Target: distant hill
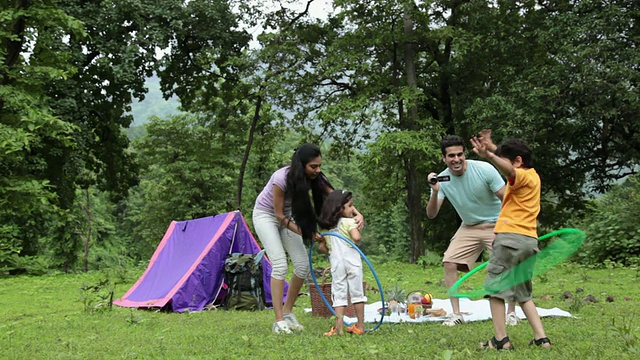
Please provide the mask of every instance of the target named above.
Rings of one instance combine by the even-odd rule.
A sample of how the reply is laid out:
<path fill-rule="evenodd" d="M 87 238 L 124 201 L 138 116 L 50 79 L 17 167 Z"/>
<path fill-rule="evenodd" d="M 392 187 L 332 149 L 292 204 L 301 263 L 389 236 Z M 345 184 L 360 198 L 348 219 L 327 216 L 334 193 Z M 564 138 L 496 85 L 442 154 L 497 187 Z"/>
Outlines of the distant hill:
<path fill-rule="evenodd" d="M 139 102 L 135 100 L 132 104 L 132 109 L 131 114 L 133 115 L 134 119 L 132 126 L 139 126 L 148 122 L 151 116 L 157 116 L 161 118 L 168 118 L 172 115 L 176 115 L 182 112 L 179 109 L 180 103 L 177 97 L 173 97 L 166 101 L 162 96 L 160 88 L 159 78 L 154 75 L 153 77 L 149 78 L 145 81 L 145 85 L 149 90 L 143 101 Z"/>

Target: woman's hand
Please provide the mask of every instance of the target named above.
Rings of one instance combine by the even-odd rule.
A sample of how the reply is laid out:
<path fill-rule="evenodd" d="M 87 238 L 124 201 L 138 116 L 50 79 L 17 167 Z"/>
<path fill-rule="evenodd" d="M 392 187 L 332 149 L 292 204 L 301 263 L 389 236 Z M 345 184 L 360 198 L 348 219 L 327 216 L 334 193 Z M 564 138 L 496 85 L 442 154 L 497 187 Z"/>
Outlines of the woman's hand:
<path fill-rule="evenodd" d="M 355 216 L 354 219 L 356 223 L 358 230 L 362 230 L 364 226 L 364 218 L 361 213 L 358 212 Z"/>
<path fill-rule="evenodd" d="M 319 241 L 318 244 L 318 250 L 323 253 L 328 254 L 329 252 L 329 250 L 326 245 L 327 245 L 325 241 Z"/>
<path fill-rule="evenodd" d="M 316 242 L 323 242 L 325 240 L 323 236 L 319 235 L 321 234 L 317 232 L 315 232 L 313 236 L 313 240 Z"/>

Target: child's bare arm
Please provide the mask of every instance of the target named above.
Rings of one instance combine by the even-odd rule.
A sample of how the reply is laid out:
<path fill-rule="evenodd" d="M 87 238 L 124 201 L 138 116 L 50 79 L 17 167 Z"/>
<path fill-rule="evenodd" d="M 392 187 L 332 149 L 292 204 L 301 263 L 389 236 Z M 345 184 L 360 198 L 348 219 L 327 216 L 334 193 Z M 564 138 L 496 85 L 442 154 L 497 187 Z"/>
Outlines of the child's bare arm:
<path fill-rule="evenodd" d="M 516 177 L 515 169 L 512 164 L 508 161 L 495 155 L 493 152 L 489 152 L 485 159 L 489 160 L 505 177 L 511 181 Z"/>
<path fill-rule="evenodd" d="M 352 228 L 349 233 L 352 240 L 353 241 L 357 244 L 360 243 L 361 239 L 361 235 L 360 231 L 356 228 Z"/>
<path fill-rule="evenodd" d="M 474 152 L 490 161 L 502 174 L 510 180 L 515 179 L 515 170 L 513 166 L 510 162 L 495 155 L 492 150 L 488 149 L 487 144 L 476 137 L 475 137 L 470 140 L 473 147 Z"/>

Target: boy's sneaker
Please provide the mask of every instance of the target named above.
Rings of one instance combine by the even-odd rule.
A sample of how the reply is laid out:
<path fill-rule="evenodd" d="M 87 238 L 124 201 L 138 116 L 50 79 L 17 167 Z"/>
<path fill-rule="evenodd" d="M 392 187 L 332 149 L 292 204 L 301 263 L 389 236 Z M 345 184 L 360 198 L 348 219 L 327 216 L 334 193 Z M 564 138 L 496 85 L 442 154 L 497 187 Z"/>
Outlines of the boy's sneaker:
<path fill-rule="evenodd" d="M 519 324 L 520 320 L 516 314 L 514 313 L 516 312 L 511 312 L 507 314 L 506 319 L 506 325 L 514 326 Z"/>
<path fill-rule="evenodd" d="M 454 313 L 450 315 L 449 315 L 447 319 L 442 323 L 442 325 L 449 326 L 454 326 L 465 323 L 463 316 L 459 314 L 454 314 Z"/>
<path fill-rule="evenodd" d="M 273 323 L 272 332 L 278 334 L 291 334 L 292 332 L 287 324 L 288 323 L 284 320 Z"/>
<path fill-rule="evenodd" d="M 283 314 L 284 322 L 285 320 L 287 325 L 290 330 L 302 331 L 305 327 L 299 323 L 296 318 L 295 314 L 291 313 L 287 313 L 289 314 Z"/>

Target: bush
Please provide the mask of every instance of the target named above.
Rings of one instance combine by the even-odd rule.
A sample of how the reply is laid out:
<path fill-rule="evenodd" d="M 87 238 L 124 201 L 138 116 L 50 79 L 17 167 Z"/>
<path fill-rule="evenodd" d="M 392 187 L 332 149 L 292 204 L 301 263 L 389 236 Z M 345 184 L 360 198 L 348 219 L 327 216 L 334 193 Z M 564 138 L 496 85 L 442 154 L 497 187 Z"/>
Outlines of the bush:
<path fill-rule="evenodd" d="M 51 264 L 47 258 L 43 256 L 18 256 L 17 254 L 13 254 L 8 261 L 9 265 L 6 269 L 9 269 L 12 275 L 21 274 L 35 275 L 37 276 L 44 275 L 50 272 Z"/>
<path fill-rule="evenodd" d="M 115 241 L 108 240 L 101 244 L 97 244 L 91 251 L 89 255 L 89 261 L 90 269 L 94 270 L 118 268 L 131 268 L 134 264 L 134 260 L 128 256 L 126 247 L 122 244 L 114 244 Z"/>
<path fill-rule="evenodd" d="M 606 195 L 590 204 L 588 213 L 580 226 L 586 233 L 585 243 L 578 254 L 579 262 L 590 265 L 600 265 L 606 262 L 614 262 L 626 265 L 636 265 L 640 256 L 640 224 L 637 217 L 637 210 L 640 206 L 640 176 L 636 175 L 627 179 L 624 183 L 614 186 Z"/>

